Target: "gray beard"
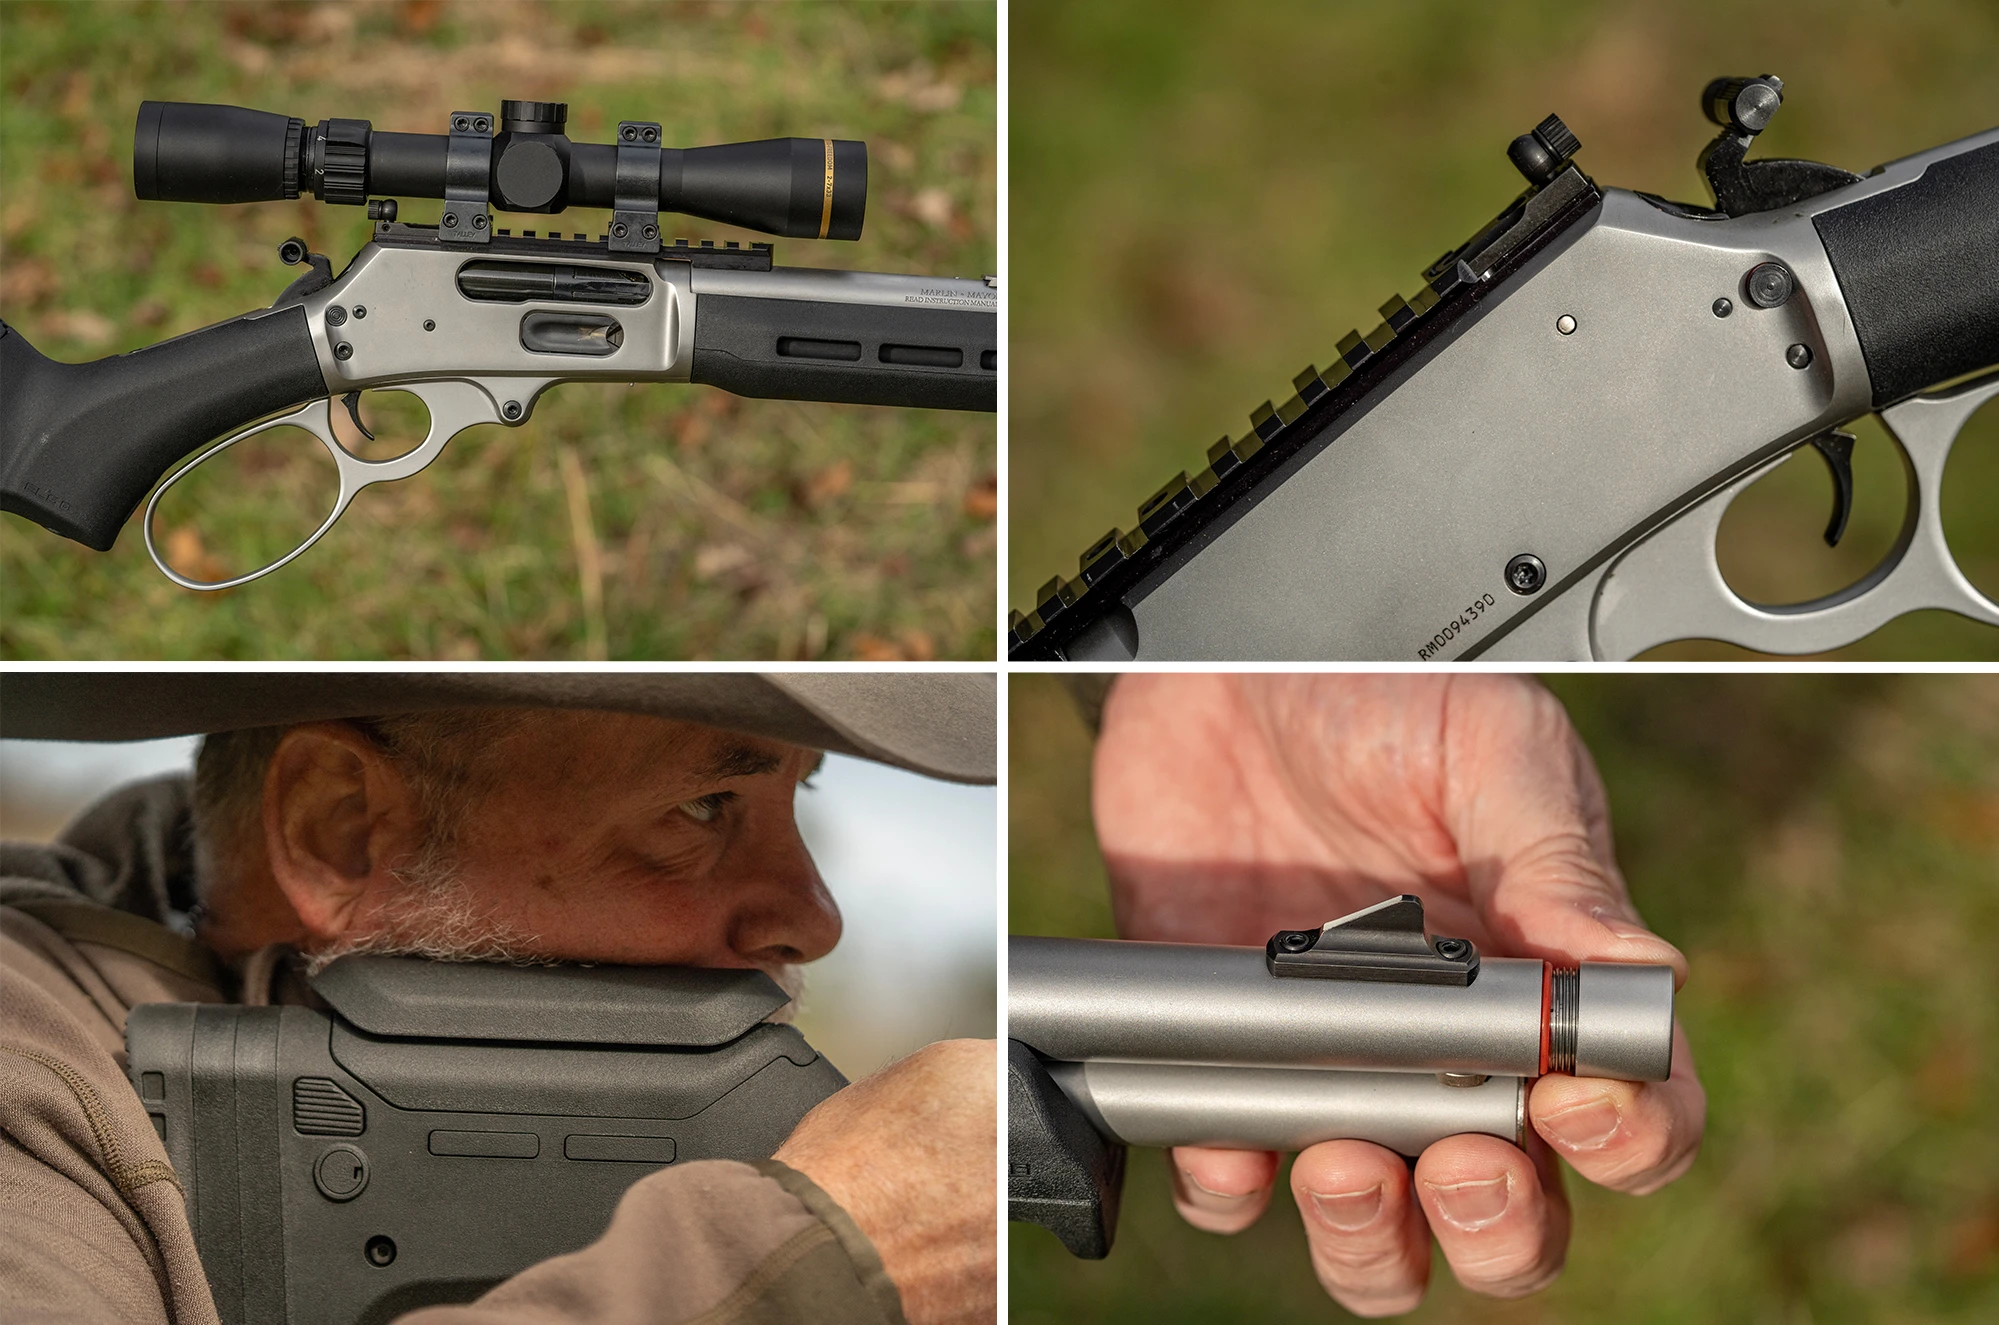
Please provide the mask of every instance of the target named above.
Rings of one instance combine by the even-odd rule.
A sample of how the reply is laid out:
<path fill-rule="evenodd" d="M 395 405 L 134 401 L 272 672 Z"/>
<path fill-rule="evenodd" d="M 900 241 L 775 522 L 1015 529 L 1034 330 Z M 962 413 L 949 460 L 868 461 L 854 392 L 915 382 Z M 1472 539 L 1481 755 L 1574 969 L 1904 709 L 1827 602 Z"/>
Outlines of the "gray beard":
<path fill-rule="evenodd" d="M 344 937 L 305 953 L 307 975 L 315 974 L 338 958 L 353 955 L 408 956 L 447 962 L 503 963 L 522 966 L 553 965 L 567 959 L 547 953 L 539 935 L 505 924 L 466 882 L 449 853 L 434 844 L 412 861 L 391 871 L 403 888 L 379 913 L 374 930 Z M 765 1021 L 788 1025 L 795 1019 L 806 985 L 803 966 L 789 962 L 768 973 L 789 999 Z"/>

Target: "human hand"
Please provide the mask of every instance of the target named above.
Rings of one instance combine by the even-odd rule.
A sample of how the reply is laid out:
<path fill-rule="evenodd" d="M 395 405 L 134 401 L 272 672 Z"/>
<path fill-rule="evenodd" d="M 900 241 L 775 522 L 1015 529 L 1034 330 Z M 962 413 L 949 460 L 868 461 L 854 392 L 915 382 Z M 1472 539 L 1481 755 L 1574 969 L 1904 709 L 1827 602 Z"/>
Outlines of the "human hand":
<path fill-rule="evenodd" d="M 996 1051 L 993 1041 L 957 1040 L 935 1043 L 824 1100 L 807 1115 L 773 1157 L 806 1175 L 845 1209 L 874 1245 L 901 1296 L 910 1325 L 991 1320 L 996 1313 Z"/>
<path fill-rule="evenodd" d="M 1559 702 L 1532 681 L 1503 675 L 1147 675 L 1123 676 L 1110 691 L 1094 762 L 1094 815 L 1120 933 L 1131 939 L 1260 945 L 1277 929 L 1306 929 L 1403 891 L 1423 897 L 1433 932 L 1470 938 L 1486 953 L 1548 960 L 1670 963 L 1683 983 L 1686 959 L 1642 925 L 1617 870 L 1602 782 Z M 1527 1151 L 1488 1136 L 1454 1136 L 1429 1147 L 1414 1165 L 1372 1143 L 1333 1140 L 1300 1153 L 1290 1175 L 1317 1274 L 1329 1294 L 1357 1315 L 1389 1315 L 1413 1309 L 1426 1288 L 1432 1232 L 1460 1282 L 1476 1292 L 1513 1297 L 1540 1290 L 1561 1272 L 1570 1220 L 1555 1154 L 1589 1180 L 1622 1192 L 1648 1193 L 1685 1173 L 1699 1149 L 1706 1104 L 1684 1035 L 1676 1026 L 1671 1079 L 1648 1084 L 1547 1075 L 1533 1085 Z M 1176 1207 L 1197 1228 L 1229 1234 L 1251 1225 L 1268 1205 L 1279 1161 L 1276 1154 L 1181 1147 L 1173 1152 Z"/>

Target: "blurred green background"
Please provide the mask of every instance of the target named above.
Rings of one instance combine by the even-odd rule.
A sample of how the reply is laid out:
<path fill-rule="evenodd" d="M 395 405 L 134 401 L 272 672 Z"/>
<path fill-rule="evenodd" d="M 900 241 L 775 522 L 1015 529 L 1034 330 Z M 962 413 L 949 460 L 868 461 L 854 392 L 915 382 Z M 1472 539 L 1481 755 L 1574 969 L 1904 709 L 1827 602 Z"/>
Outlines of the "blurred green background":
<path fill-rule="evenodd" d="M 992 658 L 994 650 L 996 431 L 993 415 L 743 400 L 706 387 L 561 386 L 544 397 L 527 427 L 472 429 L 418 478 L 369 490 L 315 550 L 268 580 L 214 596 L 175 589 L 150 566 L 135 521 L 108 556 L 91 552 L 11 515 L 0 519 L 0 655 L 16 658 Z M 441 133 L 448 111 L 513 98 L 567 101 L 573 138 L 606 142 L 621 118 L 659 119 L 669 144 L 692 145 L 796 134 L 868 140 L 871 190 L 864 239 L 855 244 L 775 239 L 780 264 L 975 277 L 996 271 L 996 19 L 992 4 L 439 3 L 0 3 L 0 313 L 49 357 L 76 362 L 138 348 L 269 303 L 297 273 L 276 262 L 276 245 L 297 233 L 341 270 L 369 235 L 362 209 L 302 200 L 223 207 L 134 201 L 130 136 L 141 99 L 214 101 L 319 118 L 369 118 L 379 129 Z M 182 566 L 228 550 L 241 530 L 176 530 Z M 668 217 L 669 238 L 768 239 L 694 218 Z M 605 212 L 564 213 L 563 230 L 601 232 Z M 402 219 L 434 224 L 442 203 L 414 200 Z M 547 229 L 551 218 L 500 214 L 498 226 Z"/>
<path fill-rule="evenodd" d="M 1548 0 L 1499 6 L 1462 0 L 1378 4 L 1275 0 L 1252 4 L 1088 4 L 1019 0 L 1010 6 L 1009 233 L 1010 400 L 1008 601 L 1023 610 L 1049 575 L 1074 576 L 1077 554 L 1110 527 L 1131 528 L 1136 507 L 1175 471 L 1199 469 L 1218 435 L 1241 436 L 1258 401 L 1288 397 L 1291 374 L 1326 357 L 1349 327 L 1366 331 L 1391 293 L 1413 294 L 1422 268 L 1498 214 L 1522 186 L 1504 148 L 1553 110 L 1585 144 L 1578 162 L 1597 182 L 1708 203 L 1694 157 L 1715 132 L 1696 108 L 1700 89 L 1714 75 L 1774 72 L 1786 79 L 1786 105 L 1760 140 L 1760 155 L 1809 157 L 1858 170 L 1999 125 L 1999 7 L 1988 0 L 1815 0 L 1785 4 Z M 1855 582 L 1891 548 L 1904 509 L 1902 470 L 1877 421 L 1867 421 L 1856 455 L 1857 508 L 1839 549 L 1822 544 L 1831 486 L 1816 456 L 1795 457 L 1734 505 L 1722 530 L 1722 567 L 1737 590 L 1761 602 L 1799 602 Z M 1987 406 L 1963 435 L 1945 486 L 1944 521 L 1959 562 L 1987 594 L 1999 594 L 1999 407 Z M 1999 657 L 1999 631 L 1939 612 L 1901 619 L 1836 656 L 1885 659 Z M 1754 657 L 1719 643 L 1684 643 L 1652 652 L 1651 658 Z"/>
<path fill-rule="evenodd" d="M 1622 867 L 1647 922 L 1688 954 L 1692 974 L 1678 1002 L 1710 1100 L 1705 1148 L 1685 1179 L 1645 1199 L 1612 1194 L 1568 1178 L 1576 1225 L 1566 1273 L 1549 1292 L 1507 1303 L 1463 1293 L 1439 1259 L 1419 1321 L 1706 1322 L 1992 1321 L 1999 1318 L 1999 977 L 1999 678 L 1961 675 L 1641 675 L 1549 677 L 1595 756 L 1608 787 Z M 1106 1262 L 1073 1261 L 1044 1229 L 1009 1224 L 1013 1321 L 1213 1322 L 1345 1318 L 1317 1288 L 1286 1187 L 1253 1230 L 1230 1239 L 1194 1232 L 1172 1211 L 1163 1152 L 1133 1150 L 1118 1241 Z M 1010 686 L 1010 932 L 1113 935 L 1089 814 L 1089 736 L 1057 679 L 1016 674 Z"/>

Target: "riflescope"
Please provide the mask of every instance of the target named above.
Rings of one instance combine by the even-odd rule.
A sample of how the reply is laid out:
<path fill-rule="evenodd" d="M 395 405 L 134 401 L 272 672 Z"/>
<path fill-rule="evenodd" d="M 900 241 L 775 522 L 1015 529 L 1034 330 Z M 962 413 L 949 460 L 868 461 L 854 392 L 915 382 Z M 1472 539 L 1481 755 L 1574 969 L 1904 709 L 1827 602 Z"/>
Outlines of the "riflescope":
<path fill-rule="evenodd" d="M 1448 1135 L 1479 1133 L 1524 1143 L 1530 1080 L 1550 1072 L 1636 1081 L 1664 1081 L 1672 1063 L 1674 980 L 1669 966 L 1594 963 L 1567 968 L 1538 960 L 1482 956 L 1469 940 L 1428 935 L 1421 900 L 1405 894 L 1310 930 L 1281 930 L 1262 948 L 1026 937 L 1009 939 L 1009 1217 L 1048 1226 L 1077 1256 L 1104 1256 L 1114 1233 L 1125 1145 L 1297 1150 L 1333 1138 L 1371 1141 L 1412 1157 Z"/>
<path fill-rule="evenodd" d="M 439 198 L 518 212 L 558 213 L 569 207 L 597 207 L 638 214 L 674 212 L 788 237 L 858 239 L 862 231 L 867 189 L 867 146 L 859 141 L 794 137 L 681 149 L 662 146 L 658 123 L 623 121 L 614 144 L 575 143 L 566 136 L 567 104 L 508 100 L 497 118 L 484 111 L 454 111 L 446 134 L 376 132 L 368 120 L 328 118 L 310 126 L 298 118 L 229 105 L 143 101 L 136 122 L 133 165 L 135 191 L 141 200 L 230 203 L 291 199 L 307 193 L 325 202 L 361 205 L 373 198 Z M 371 215 L 393 220 L 393 202 L 371 205 Z"/>

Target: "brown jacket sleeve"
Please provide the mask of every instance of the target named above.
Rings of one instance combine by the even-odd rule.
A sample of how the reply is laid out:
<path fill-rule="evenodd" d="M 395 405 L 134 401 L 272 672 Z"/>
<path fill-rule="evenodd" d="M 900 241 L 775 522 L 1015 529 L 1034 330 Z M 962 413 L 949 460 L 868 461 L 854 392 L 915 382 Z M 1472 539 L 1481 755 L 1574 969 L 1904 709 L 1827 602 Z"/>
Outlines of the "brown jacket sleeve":
<path fill-rule="evenodd" d="M 33 915 L 0 907 L 0 1297 L 27 1319 L 210 1325 L 218 1319 L 198 1259 L 179 1186 L 156 1134 L 113 1054 L 121 1048 L 124 1006 L 120 999 L 151 985 L 154 999 L 196 996 L 192 982 L 129 960 L 107 978 L 87 945 L 71 944 Z"/>
<path fill-rule="evenodd" d="M 660 1171 L 636 1183 L 623 1197 L 604 1236 L 582 1251 L 550 1259 L 516 1275 L 472 1304 L 427 1309 L 398 1318 L 398 1325 L 787 1325 L 905 1325 L 899 1295 L 870 1243 L 840 1208 L 803 1175 L 777 1162 L 701 1161 Z"/>

